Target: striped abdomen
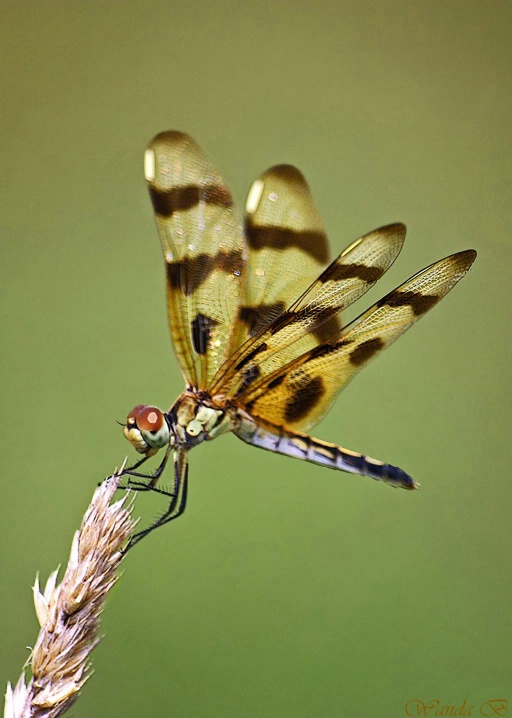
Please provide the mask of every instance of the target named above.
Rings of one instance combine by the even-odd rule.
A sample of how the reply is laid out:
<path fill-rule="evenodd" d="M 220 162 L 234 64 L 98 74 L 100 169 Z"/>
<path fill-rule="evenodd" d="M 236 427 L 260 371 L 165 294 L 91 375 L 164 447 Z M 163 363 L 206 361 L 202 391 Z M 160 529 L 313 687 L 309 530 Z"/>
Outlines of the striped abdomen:
<path fill-rule="evenodd" d="M 274 426 L 266 422 L 257 423 L 251 417 L 245 416 L 234 433 L 241 439 L 247 443 L 261 448 L 346 472 L 367 476 L 394 486 L 410 490 L 418 488 L 419 484 L 409 475 L 401 469 L 355 452 L 350 451 L 334 444 L 322 441 L 304 434 L 288 430 L 282 427 Z"/>

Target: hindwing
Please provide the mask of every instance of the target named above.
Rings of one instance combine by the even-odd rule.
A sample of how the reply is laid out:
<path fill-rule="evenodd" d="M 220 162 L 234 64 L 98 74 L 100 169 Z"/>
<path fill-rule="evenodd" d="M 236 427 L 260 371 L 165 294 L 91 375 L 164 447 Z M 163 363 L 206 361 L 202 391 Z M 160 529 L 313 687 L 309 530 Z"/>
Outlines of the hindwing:
<path fill-rule="evenodd" d="M 279 426 L 286 426 L 296 430 L 307 431 L 322 418 L 339 391 L 347 385 L 360 369 L 396 339 L 442 299 L 468 271 L 476 256 L 474 250 L 467 250 L 450 256 L 431 265 L 418 273 L 379 301 L 347 326 L 327 343 L 317 346 L 286 365 L 277 369 L 263 380 L 255 381 L 239 395 L 238 400 L 247 412 L 255 417 L 261 417 Z"/>

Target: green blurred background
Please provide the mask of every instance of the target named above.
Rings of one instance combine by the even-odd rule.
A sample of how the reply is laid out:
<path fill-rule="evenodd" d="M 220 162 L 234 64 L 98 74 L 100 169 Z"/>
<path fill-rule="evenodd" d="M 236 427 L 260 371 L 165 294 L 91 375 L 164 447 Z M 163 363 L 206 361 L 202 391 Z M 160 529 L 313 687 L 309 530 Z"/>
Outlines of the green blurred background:
<path fill-rule="evenodd" d="M 37 633 L 30 587 L 38 570 L 43 578 L 67 557 L 71 539 L 95 486 L 130 451 L 116 423 L 139 401 L 168 407 L 183 388 L 166 327 L 162 260 L 141 168 L 144 146 L 156 132 L 176 127 L 193 135 L 220 168 L 240 205 L 253 178 L 269 165 L 284 161 L 299 165 L 313 187 L 335 253 L 366 231 L 399 219 L 409 226 L 403 255 L 359 310 L 430 262 L 471 246 L 480 252 L 474 269 L 446 300 L 351 384 L 315 434 L 404 467 L 421 482 L 422 491 L 412 494 L 247 447 L 232 436 L 198 449 L 191 456 L 191 492 L 186 517 L 144 541 L 127 559 L 123 578 L 109 599 L 102 625 L 105 638 L 94 654 L 95 673 L 72 712 L 76 716 L 180 716 L 184 718 L 308 718 L 315 716 L 399 717 L 410 699 L 479 705 L 490 698 L 512 699 L 510 593 L 510 236 L 511 3 L 503 1 L 405 0 L 318 2 L 78 2 L 22 0 L 2 3 L 1 49 L 2 119 L 1 317 L 2 326 L 1 679 L 15 681 Z M 140 496 L 136 508 L 149 518 L 154 508 Z"/>

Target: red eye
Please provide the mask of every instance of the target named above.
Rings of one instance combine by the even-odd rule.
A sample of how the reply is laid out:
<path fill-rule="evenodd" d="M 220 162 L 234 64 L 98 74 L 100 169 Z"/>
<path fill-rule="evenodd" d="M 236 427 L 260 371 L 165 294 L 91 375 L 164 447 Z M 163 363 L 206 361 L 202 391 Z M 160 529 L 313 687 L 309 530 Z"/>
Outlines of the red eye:
<path fill-rule="evenodd" d="M 128 414 L 127 419 L 127 423 L 130 423 L 130 420 L 135 421 L 140 411 L 145 409 L 148 407 L 145 405 L 140 404 L 142 405 L 138 405 Z"/>
<path fill-rule="evenodd" d="M 127 420 L 128 424 L 131 420 L 135 422 L 139 430 L 152 432 L 157 431 L 163 427 L 165 421 L 163 413 L 156 407 L 142 405 L 138 405 L 129 413 Z"/>

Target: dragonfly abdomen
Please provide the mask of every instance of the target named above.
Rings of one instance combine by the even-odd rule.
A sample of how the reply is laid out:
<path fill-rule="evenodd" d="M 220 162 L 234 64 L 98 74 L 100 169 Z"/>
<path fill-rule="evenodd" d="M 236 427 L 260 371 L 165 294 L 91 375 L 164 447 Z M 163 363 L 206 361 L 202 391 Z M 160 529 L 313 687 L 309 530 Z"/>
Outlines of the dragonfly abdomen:
<path fill-rule="evenodd" d="M 283 427 L 275 426 L 258 418 L 258 423 L 247 416 L 235 431 L 236 435 L 247 443 L 273 452 L 297 458 L 334 469 L 365 476 L 388 483 L 392 486 L 411 490 L 419 487 L 418 483 L 408 474 L 400 468 L 371 458 L 362 454 L 350 451 L 335 444 L 323 441 L 302 433 L 292 431 Z"/>

